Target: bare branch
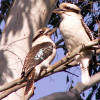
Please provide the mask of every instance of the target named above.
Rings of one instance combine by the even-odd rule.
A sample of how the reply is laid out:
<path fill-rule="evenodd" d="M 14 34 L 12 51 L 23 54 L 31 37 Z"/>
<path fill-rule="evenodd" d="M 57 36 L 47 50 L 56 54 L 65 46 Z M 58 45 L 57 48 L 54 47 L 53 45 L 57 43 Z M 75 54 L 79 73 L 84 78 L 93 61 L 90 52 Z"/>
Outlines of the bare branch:
<path fill-rule="evenodd" d="M 100 82 L 100 72 L 97 73 L 91 77 L 89 83 L 88 81 L 87 85 L 85 85 L 81 83 L 77 83 L 77 85 L 73 88 L 75 89 L 80 93 L 81 93 L 87 89 L 88 89 L 92 86 L 99 82 Z"/>
<path fill-rule="evenodd" d="M 75 51 L 73 51 L 59 61 L 53 65 L 49 67 L 48 66 L 47 72 L 45 71 L 42 72 L 40 76 L 41 77 L 36 78 L 35 81 L 35 82 L 41 79 L 42 78 L 57 72 L 62 71 L 63 71 L 68 68 L 72 67 L 73 66 L 68 66 L 69 62 L 70 63 L 74 60 L 73 58 L 82 51 L 87 49 L 90 48 L 90 47 L 95 45 L 98 44 L 99 40 L 100 41 L 99 39 L 94 39 L 96 40 L 91 41 L 87 44 L 84 44 L 84 48 L 83 45 L 81 45 L 75 49 L 73 50 Z M 0 86 L 0 91 L 5 91 L 0 94 L 0 99 L 4 98 L 5 97 L 11 93 L 25 86 L 26 86 L 25 80 L 20 78 L 21 79 L 18 79 L 6 84 L 1 87 Z M 79 90 L 78 90 L 81 94 L 81 91 L 84 91 L 85 90 L 98 82 L 100 82 L 100 77 L 99 79 L 100 73 L 95 74 L 94 76 L 92 76 L 90 81 L 87 85 L 87 87 L 85 84 L 84 89 L 83 87 L 80 91 L 80 89 L 80 88 L 76 86 L 75 88 L 78 88 Z M 65 66 L 66 64 L 67 66 Z"/>
<path fill-rule="evenodd" d="M 7 96 L 13 92 L 14 92 L 23 87 L 26 86 L 26 83 L 22 83 L 22 84 L 17 85 L 12 88 L 11 88 L 7 90 L 6 90 L 0 94 L 0 100 Z"/>
<path fill-rule="evenodd" d="M 23 82 L 24 82 L 24 79 L 17 79 L 13 81 L 5 84 L 2 86 L 0 86 L 0 92 L 1 92 L 10 88 L 16 85 L 18 85 Z"/>

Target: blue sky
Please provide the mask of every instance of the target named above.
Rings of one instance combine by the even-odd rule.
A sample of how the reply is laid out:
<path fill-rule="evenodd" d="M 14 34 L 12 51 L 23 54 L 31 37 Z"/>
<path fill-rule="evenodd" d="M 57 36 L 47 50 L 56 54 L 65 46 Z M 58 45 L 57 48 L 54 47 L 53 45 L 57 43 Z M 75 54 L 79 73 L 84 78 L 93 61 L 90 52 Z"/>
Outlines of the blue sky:
<path fill-rule="evenodd" d="M 80 77 L 81 76 L 80 67 L 75 67 L 67 70 L 70 71 L 70 72 L 75 74 L 79 76 L 79 77 L 74 76 L 66 72 L 61 72 L 51 75 L 48 77 L 42 79 L 35 83 L 35 88 L 36 86 L 35 93 L 35 95 L 29 100 L 36 100 L 41 97 L 46 96 L 52 93 L 57 92 L 64 92 L 68 91 L 71 84 L 72 80 L 74 81 L 73 86 L 75 86 L 77 82 L 79 82 L 81 80 Z M 53 60 L 52 64 L 56 62 L 62 58 L 64 57 L 64 53 L 62 49 L 58 49 L 57 52 L 57 54 L 54 61 Z M 58 38 L 55 37 L 55 40 L 53 35 L 52 38 L 55 42 L 61 38 L 62 37 L 58 29 Z M 3 29 L 5 25 L 5 24 L 3 20 L 0 26 L 1 29 L 3 30 Z M 66 83 L 67 74 L 69 77 L 69 82 Z M 91 89 L 90 89 L 84 93 L 86 94 L 84 95 L 88 95 L 89 91 L 91 91 Z M 96 4 L 94 4 L 94 8 L 97 9 L 96 6 Z M 94 98 L 94 96 L 92 100 L 96 100 Z M 98 26 L 94 27 L 97 28 L 97 27 Z M 0 1 L 1 3 L 1 0 Z"/>

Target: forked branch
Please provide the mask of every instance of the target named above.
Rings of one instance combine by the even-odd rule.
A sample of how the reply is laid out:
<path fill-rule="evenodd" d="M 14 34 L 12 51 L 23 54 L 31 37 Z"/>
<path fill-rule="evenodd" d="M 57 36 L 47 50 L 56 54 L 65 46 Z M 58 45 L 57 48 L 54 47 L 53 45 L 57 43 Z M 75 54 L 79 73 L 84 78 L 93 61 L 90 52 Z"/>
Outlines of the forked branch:
<path fill-rule="evenodd" d="M 84 44 L 83 46 L 83 44 L 79 46 L 73 51 L 69 53 L 68 54 L 68 55 L 63 58 L 59 61 L 53 65 L 49 67 L 48 67 L 47 71 L 42 71 L 40 77 L 36 78 L 35 81 L 35 82 L 41 79 L 42 78 L 46 77 L 57 72 L 62 71 L 63 71 L 68 68 L 73 67 L 68 65 L 74 60 L 73 58 L 82 51 L 84 50 L 91 49 L 91 47 L 95 46 L 96 44 L 97 46 L 100 41 L 100 39 L 96 39 L 92 41 L 91 40 L 88 44 Z M 26 86 L 26 83 L 24 79 L 19 78 L 19 79 L 13 81 L 9 83 L 7 83 L 4 85 L 0 87 L 0 93 L 1 91 L 0 98 L 1 99 L 7 96 L 13 92 L 14 92 L 23 87 Z M 89 84 L 80 90 L 79 90 L 81 94 L 81 91 L 83 91 L 88 88 L 92 86 L 92 85 L 98 83 L 96 82 L 100 82 L 100 80 L 98 76 L 99 74 L 100 76 L 100 73 L 95 74 L 94 76 L 92 76 L 90 81 Z M 77 88 L 77 84 L 76 87 L 74 88 Z M 94 79 L 95 76 L 95 81 Z"/>

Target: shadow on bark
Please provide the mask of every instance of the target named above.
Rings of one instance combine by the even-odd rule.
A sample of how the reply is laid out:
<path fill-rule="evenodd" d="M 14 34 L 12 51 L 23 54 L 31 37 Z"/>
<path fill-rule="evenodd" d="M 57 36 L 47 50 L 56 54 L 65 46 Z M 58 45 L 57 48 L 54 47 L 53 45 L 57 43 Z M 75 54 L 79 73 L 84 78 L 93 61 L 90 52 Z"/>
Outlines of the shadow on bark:
<path fill-rule="evenodd" d="M 3 85 L 6 81 L 7 80 L 3 77 L 2 76 L 5 72 L 6 74 L 7 75 L 13 77 L 12 73 L 8 67 L 7 59 L 6 58 L 4 55 L 4 51 L 2 49 L 0 52 L 0 85 Z M 6 77 L 6 76 L 5 75 L 5 77 Z"/>
<path fill-rule="evenodd" d="M 10 12 L 9 17 L 8 16 L 9 21 L 6 26 L 4 30 L 5 34 L 6 39 L 5 37 L 5 42 L 6 44 L 8 40 L 8 36 L 11 31 L 13 35 L 13 36 L 17 34 L 20 34 L 20 30 L 22 30 L 24 21 L 24 17 L 26 17 L 26 21 L 28 22 L 28 26 L 30 31 L 31 32 L 26 34 L 33 34 L 33 23 L 32 25 L 33 22 L 31 20 L 29 14 L 30 16 L 29 12 L 30 14 L 31 6 L 31 1 L 26 2 L 28 1 L 26 0 L 21 0 L 21 2 L 18 0 L 16 0 L 13 5 Z M 31 44 L 28 45 L 30 46 Z M 9 18 L 10 16 L 10 20 Z M 28 42 L 30 43 L 30 41 Z"/>
<path fill-rule="evenodd" d="M 73 89 L 69 90 L 71 91 L 65 92 L 60 92 L 54 93 L 39 99 L 37 100 L 82 100 L 80 96 L 80 95 L 77 90 Z"/>

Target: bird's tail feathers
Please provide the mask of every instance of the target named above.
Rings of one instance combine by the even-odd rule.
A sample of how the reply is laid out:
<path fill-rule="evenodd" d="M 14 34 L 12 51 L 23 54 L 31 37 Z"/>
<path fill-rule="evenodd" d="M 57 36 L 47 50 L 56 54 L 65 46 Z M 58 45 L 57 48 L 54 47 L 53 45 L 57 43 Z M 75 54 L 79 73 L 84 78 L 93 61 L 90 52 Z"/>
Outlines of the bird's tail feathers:
<path fill-rule="evenodd" d="M 81 76 L 83 85 L 84 84 L 88 84 L 88 83 L 90 79 L 89 72 L 88 67 L 89 69 L 89 58 L 86 58 L 82 59 L 80 65 L 81 69 L 81 73 L 82 75 Z"/>
<path fill-rule="evenodd" d="M 27 81 L 26 90 L 25 88 L 25 93 L 24 93 L 26 96 L 31 89 L 33 86 L 33 94 L 34 92 L 34 80 L 35 74 L 35 70 L 31 71 L 31 72 L 28 77 Z"/>

